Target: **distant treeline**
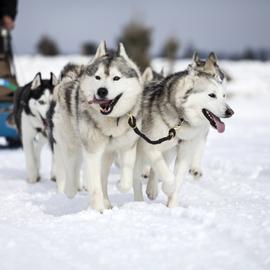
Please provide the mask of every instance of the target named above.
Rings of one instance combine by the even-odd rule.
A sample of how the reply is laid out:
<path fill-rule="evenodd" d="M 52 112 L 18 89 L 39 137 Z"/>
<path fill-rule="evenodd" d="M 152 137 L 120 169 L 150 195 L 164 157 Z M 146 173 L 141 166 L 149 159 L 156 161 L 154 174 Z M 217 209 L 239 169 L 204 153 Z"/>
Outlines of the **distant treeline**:
<path fill-rule="evenodd" d="M 250 48 L 243 50 L 243 52 L 235 53 L 228 53 L 216 52 L 216 55 L 217 53 L 219 59 L 234 60 L 234 61 L 247 60 L 267 61 L 270 60 L 270 49 L 253 49 Z M 206 58 L 209 53 L 209 51 L 196 50 L 193 46 L 192 48 L 188 48 L 184 53 L 181 58 L 190 58 L 193 54 L 194 51 L 197 51 L 202 58 Z"/>
<path fill-rule="evenodd" d="M 150 56 L 150 50 L 152 46 L 152 34 L 153 30 L 140 22 L 132 21 L 122 29 L 119 36 L 116 40 L 116 42 L 123 42 L 130 56 L 138 65 L 142 71 L 148 66 L 150 65 L 150 59 L 154 57 L 162 57 L 168 59 L 172 70 L 176 59 L 182 58 L 186 59 L 190 59 L 196 50 L 202 58 L 206 58 L 210 52 L 208 51 L 197 50 L 194 45 L 190 45 L 183 51 L 180 40 L 173 36 L 169 36 L 164 42 L 158 54 Z M 270 49 L 254 49 L 248 48 L 240 53 L 229 53 L 215 52 L 218 56 L 219 59 L 239 60 L 256 60 L 265 61 L 270 60 Z M 53 56 L 61 54 L 61 51 L 56 41 L 48 36 L 42 36 L 38 42 L 36 48 L 38 53 L 42 55 Z M 96 50 L 98 41 L 93 41 L 89 40 L 81 44 L 80 51 L 81 55 L 93 55 Z"/>

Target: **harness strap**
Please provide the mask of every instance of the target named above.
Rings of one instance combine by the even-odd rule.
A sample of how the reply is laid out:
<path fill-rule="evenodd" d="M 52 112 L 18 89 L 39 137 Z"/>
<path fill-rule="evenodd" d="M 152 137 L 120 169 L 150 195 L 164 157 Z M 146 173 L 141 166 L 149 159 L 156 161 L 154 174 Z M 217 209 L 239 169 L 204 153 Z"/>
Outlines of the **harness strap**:
<path fill-rule="evenodd" d="M 176 135 L 176 130 L 180 128 L 184 120 L 182 119 L 181 119 L 179 124 L 176 127 L 169 129 L 168 134 L 167 136 L 156 140 L 153 140 L 148 137 L 143 133 L 140 131 L 136 125 L 136 118 L 132 114 L 128 114 L 129 117 L 128 122 L 129 126 L 133 129 L 136 134 L 142 138 L 147 142 L 154 145 L 164 143 L 162 142 L 168 141 L 175 137 Z"/>

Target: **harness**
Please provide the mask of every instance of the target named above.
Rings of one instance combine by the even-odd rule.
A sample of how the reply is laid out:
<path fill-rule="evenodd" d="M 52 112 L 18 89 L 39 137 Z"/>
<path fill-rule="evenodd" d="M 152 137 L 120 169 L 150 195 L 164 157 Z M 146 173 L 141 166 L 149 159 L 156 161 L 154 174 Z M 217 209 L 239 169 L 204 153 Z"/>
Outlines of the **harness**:
<path fill-rule="evenodd" d="M 185 120 L 181 118 L 179 124 L 173 128 L 169 129 L 168 134 L 168 135 L 159 139 L 155 140 L 153 140 L 151 139 L 139 130 L 136 124 L 136 117 L 134 116 L 130 113 L 128 113 L 128 122 L 129 126 L 133 129 L 136 134 L 142 138 L 147 142 L 154 145 L 160 144 L 166 141 L 168 141 L 172 139 L 176 136 L 176 131 L 181 128 L 182 125 L 184 121 Z"/>

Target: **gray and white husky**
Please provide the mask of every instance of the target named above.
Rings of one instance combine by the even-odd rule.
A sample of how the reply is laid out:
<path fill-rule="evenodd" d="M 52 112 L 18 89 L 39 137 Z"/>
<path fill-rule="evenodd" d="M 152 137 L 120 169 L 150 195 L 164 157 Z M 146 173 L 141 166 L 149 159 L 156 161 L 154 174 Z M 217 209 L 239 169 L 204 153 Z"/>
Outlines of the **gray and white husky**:
<path fill-rule="evenodd" d="M 193 65 L 184 71 L 173 74 L 158 83 L 150 84 L 144 89 L 142 109 L 143 116 L 142 131 L 149 137 L 154 139 L 162 137 L 167 133 L 168 129 L 179 126 L 176 132 L 176 136 L 171 140 L 158 145 L 151 145 L 141 139 L 138 145 L 138 154 L 134 184 L 135 200 L 142 200 L 143 197 L 141 189 L 140 176 L 142 165 L 148 161 L 151 165 L 155 173 L 160 177 L 163 182 L 163 190 L 168 197 L 168 207 L 174 207 L 178 205 L 179 195 L 180 188 L 186 173 L 192 166 L 196 167 L 196 163 L 200 162 L 209 128 L 211 126 L 221 133 L 225 130 L 225 126 L 219 117 L 230 117 L 233 113 L 232 109 L 227 105 L 224 87 L 216 73 L 204 72 L 201 65 L 197 70 Z M 175 149 L 177 153 L 174 169 L 174 173 L 170 170 L 164 158 L 164 154 L 172 149 Z M 215 69 L 215 61 L 212 54 L 205 63 L 207 68 L 210 61 Z"/>
<path fill-rule="evenodd" d="M 33 81 L 18 89 L 16 92 L 14 100 L 14 115 L 15 123 L 21 138 L 26 161 L 27 177 L 29 182 L 34 183 L 39 181 L 40 153 L 42 147 L 47 141 L 47 125 L 46 114 L 49 108 L 50 101 L 52 100 L 53 89 L 57 83 L 57 79 L 53 73 L 50 74 L 50 79 L 41 79 L 41 73 L 37 73 L 33 80 Z"/>
<path fill-rule="evenodd" d="M 138 137 L 128 125 L 128 112 L 140 118 L 141 95 L 143 90 L 140 72 L 138 68 L 126 53 L 124 46 L 120 43 L 117 52 L 107 51 L 105 42 L 101 42 L 94 57 L 89 64 L 80 68 L 75 79 L 63 79 L 56 88 L 50 111 L 51 117 L 51 139 L 54 155 L 56 179 L 59 190 L 66 193 L 70 198 L 75 195 L 79 187 L 80 171 L 82 160 L 84 165 L 84 183 L 90 194 L 90 203 L 93 208 L 100 211 L 111 207 L 107 192 L 107 181 L 110 168 L 116 153 L 120 158 L 121 175 L 119 185 L 120 190 L 127 191 L 132 187 L 133 177 L 133 169 L 136 158 L 136 148 Z M 67 73 L 74 75 L 72 68 Z M 137 124 L 140 125 L 140 119 Z"/>
<path fill-rule="evenodd" d="M 224 83 L 225 79 L 224 73 L 221 69 L 218 64 L 217 56 L 213 52 L 209 54 L 206 60 L 200 59 L 200 58 L 197 52 L 195 52 L 192 58 L 192 63 L 188 67 L 189 71 L 190 70 L 196 71 L 197 74 L 204 75 L 214 79 L 218 82 Z M 157 197 L 158 193 L 158 180 L 156 175 L 153 170 L 149 170 L 149 165 L 144 169 L 142 174 L 144 178 L 148 178 L 146 193 L 149 199 L 153 200 Z M 190 166 L 189 172 L 195 179 L 199 179 L 202 175 L 201 163 L 204 150 L 205 143 L 202 143 L 200 147 L 197 148 L 193 156 Z M 165 78 L 164 77 L 163 73 L 158 73 L 153 70 L 149 66 L 145 71 L 142 76 L 145 85 L 148 89 L 152 89 L 151 85 L 155 84 Z M 167 163 L 171 163 L 175 157 L 175 152 L 176 148 L 171 149 L 173 150 L 167 151 L 163 155 Z M 208 130 L 204 137 L 206 141 Z"/>

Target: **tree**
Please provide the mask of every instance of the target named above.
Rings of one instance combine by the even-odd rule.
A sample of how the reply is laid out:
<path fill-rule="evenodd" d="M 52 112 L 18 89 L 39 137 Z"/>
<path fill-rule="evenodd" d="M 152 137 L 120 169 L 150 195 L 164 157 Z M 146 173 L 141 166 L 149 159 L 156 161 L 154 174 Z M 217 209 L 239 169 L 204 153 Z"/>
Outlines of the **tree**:
<path fill-rule="evenodd" d="M 97 44 L 95 42 L 87 41 L 89 42 L 84 42 L 81 47 L 81 54 L 84 55 L 88 56 L 91 55 L 95 55 L 97 47 Z"/>
<path fill-rule="evenodd" d="M 150 65 L 149 49 L 151 45 L 151 34 L 152 30 L 141 23 L 133 21 L 128 24 L 128 25 L 124 27 L 123 32 L 119 39 L 119 41 L 123 43 L 129 56 L 139 67 L 142 72 Z"/>
<path fill-rule="evenodd" d="M 167 58 L 169 63 L 169 68 L 168 72 L 169 74 L 173 72 L 174 68 L 175 61 L 177 57 L 177 53 L 180 46 L 179 42 L 175 37 L 171 37 L 166 40 L 163 48 L 161 54 L 161 56 Z"/>
<path fill-rule="evenodd" d="M 54 56 L 59 54 L 59 49 L 57 44 L 54 40 L 47 36 L 42 36 L 40 40 L 38 42 L 36 47 L 39 54 L 46 56 Z"/>

